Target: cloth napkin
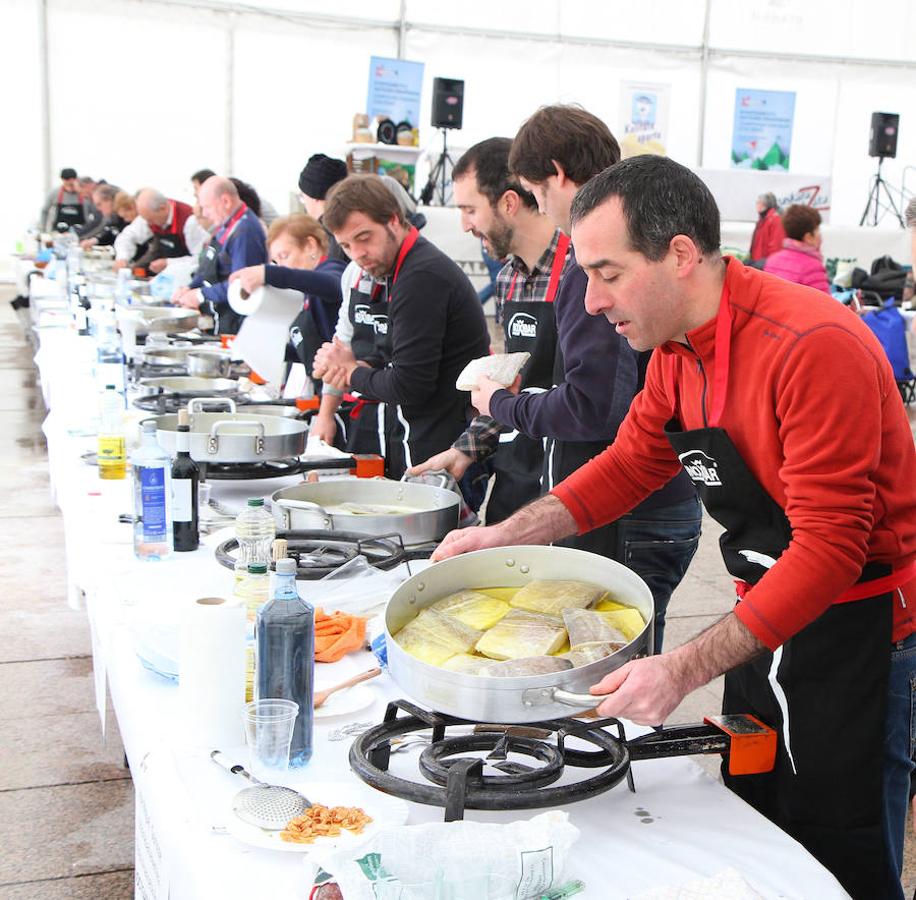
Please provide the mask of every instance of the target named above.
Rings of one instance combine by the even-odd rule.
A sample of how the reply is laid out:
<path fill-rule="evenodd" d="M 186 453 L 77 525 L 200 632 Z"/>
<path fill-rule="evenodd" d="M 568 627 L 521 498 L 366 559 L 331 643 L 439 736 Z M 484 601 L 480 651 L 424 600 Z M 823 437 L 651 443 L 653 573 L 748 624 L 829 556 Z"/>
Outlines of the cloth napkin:
<path fill-rule="evenodd" d="M 331 663 L 339 660 L 348 653 L 361 649 L 365 644 L 367 619 L 363 617 L 344 613 L 339 611 L 327 615 L 322 609 L 317 609 L 315 621 L 315 662 Z"/>

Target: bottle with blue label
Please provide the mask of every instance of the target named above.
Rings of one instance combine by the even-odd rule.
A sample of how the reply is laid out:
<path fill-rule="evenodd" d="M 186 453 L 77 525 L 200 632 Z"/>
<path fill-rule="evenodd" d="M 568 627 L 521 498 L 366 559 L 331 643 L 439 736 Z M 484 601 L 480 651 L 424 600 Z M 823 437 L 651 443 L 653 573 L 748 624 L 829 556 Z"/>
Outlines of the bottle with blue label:
<path fill-rule="evenodd" d="M 154 420 L 142 422 L 141 443 L 131 456 L 134 499 L 134 552 L 138 559 L 154 561 L 168 558 L 173 551 L 171 509 L 171 457 L 157 442 L 156 424 Z"/>
<path fill-rule="evenodd" d="M 315 611 L 313 607 L 299 596 L 296 584 L 296 560 L 282 559 L 275 562 L 275 575 L 270 599 L 258 609 L 255 627 L 256 659 L 254 699 L 289 699 L 299 704 L 299 712 L 294 725 L 289 764 L 291 768 L 303 767 L 312 757 L 313 723 Z"/>

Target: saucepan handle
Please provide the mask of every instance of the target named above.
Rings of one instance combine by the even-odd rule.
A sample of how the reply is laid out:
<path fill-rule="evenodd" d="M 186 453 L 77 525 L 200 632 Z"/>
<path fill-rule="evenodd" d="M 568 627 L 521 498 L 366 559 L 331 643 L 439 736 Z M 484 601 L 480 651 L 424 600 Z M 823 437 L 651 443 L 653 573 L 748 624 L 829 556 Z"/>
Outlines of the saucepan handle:
<path fill-rule="evenodd" d="M 214 398 L 201 397 L 197 398 L 193 398 L 189 400 L 187 406 L 189 413 L 201 412 L 204 405 L 211 407 L 216 404 L 225 405 L 231 414 L 236 414 L 236 405 L 233 399 L 229 398 Z"/>
<path fill-rule="evenodd" d="M 589 709 L 593 708 L 602 702 L 609 695 L 594 695 L 587 693 L 578 693 L 555 688 L 552 692 L 552 699 L 564 705 L 581 709 Z"/>
<path fill-rule="evenodd" d="M 298 500 L 282 498 L 274 501 L 277 506 L 284 510 L 283 515 L 287 522 L 291 522 L 290 515 L 286 510 L 293 509 L 305 511 L 321 517 L 324 529 L 331 529 L 333 526 L 333 521 L 331 516 L 321 505 L 311 501 Z"/>

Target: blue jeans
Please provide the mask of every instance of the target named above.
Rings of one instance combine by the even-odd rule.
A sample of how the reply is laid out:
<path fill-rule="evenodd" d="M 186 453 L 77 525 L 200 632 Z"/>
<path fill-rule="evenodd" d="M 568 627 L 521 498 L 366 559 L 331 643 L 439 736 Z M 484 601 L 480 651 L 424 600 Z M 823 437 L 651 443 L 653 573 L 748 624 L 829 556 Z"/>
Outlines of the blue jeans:
<path fill-rule="evenodd" d="M 893 645 L 892 651 L 885 735 L 884 782 L 884 833 L 889 855 L 889 873 L 885 897 L 903 899 L 904 895 L 900 880 L 902 868 L 904 839 L 911 773 L 914 768 L 913 756 L 916 749 L 916 633 Z"/>
<path fill-rule="evenodd" d="M 636 572 L 647 584 L 654 598 L 655 612 L 654 649 L 657 654 L 662 651 L 666 611 L 672 593 L 684 576 L 698 546 L 702 516 L 699 499 L 692 498 L 682 502 L 646 511 L 640 511 L 623 516 L 615 524 L 617 532 L 617 545 L 616 559 Z"/>

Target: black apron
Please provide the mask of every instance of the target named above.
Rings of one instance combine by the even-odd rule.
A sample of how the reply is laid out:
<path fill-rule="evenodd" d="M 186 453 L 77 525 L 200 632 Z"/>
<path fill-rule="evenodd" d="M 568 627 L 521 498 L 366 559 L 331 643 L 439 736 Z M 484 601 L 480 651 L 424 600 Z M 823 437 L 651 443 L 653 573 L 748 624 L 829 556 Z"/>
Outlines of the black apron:
<path fill-rule="evenodd" d="M 177 258 L 190 255 L 190 251 L 184 238 L 183 229 L 179 223 L 178 207 L 173 201 L 169 201 L 171 208 L 171 224 L 167 230 L 163 228 L 151 228 L 156 240 L 154 242 L 157 246 L 159 254 L 156 258 Z"/>
<path fill-rule="evenodd" d="M 353 423 L 348 449 L 355 453 L 378 453 L 384 457 L 386 478 L 399 479 L 411 465 L 424 460 L 448 447 L 456 435 L 450 427 L 448 434 L 435 434 L 418 441 L 411 436 L 412 427 L 423 421 L 424 412 L 412 412 L 409 420 L 401 405 L 367 400 L 360 403 L 352 410 L 350 416 Z M 367 296 L 364 292 L 355 306 L 351 301 L 350 319 L 355 327 L 351 347 L 357 359 L 366 359 L 376 368 L 391 366 L 392 350 L 389 323 L 388 304 L 392 300 L 400 268 L 419 237 L 417 227 L 411 227 L 400 248 L 387 295 L 383 297 L 383 292 L 374 290 Z M 442 415 L 442 409 L 429 410 L 428 414 L 438 420 Z"/>
<path fill-rule="evenodd" d="M 726 674 L 723 713 L 752 713 L 778 730 L 779 744 L 774 771 L 754 776 L 730 776 L 723 764 L 723 779 L 732 790 L 802 844 L 831 872 L 854 898 L 878 898 L 886 877 L 887 856 L 882 833 L 883 749 L 892 628 L 892 599 L 886 586 L 890 566 L 868 564 L 859 582 L 880 578 L 875 591 L 852 588 L 819 617 L 773 652 L 768 652 Z M 786 515 L 751 473 L 725 430 L 717 426 L 726 401 L 731 319 L 727 290 L 723 289 L 716 329 L 716 372 L 708 427 L 683 431 L 675 417 L 666 426 L 666 435 L 695 486 L 708 513 L 726 529 L 719 542 L 727 570 L 738 579 L 741 596 L 761 578 L 788 546 L 793 532 Z M 847 594 L 864 598 L 849 603 Z"/>
<path fill-rule="evenodd" d="M 542 300 L 513 299 L 518 273 L 513 278 L 503 305 L 503 315 L 506 353 L 528 352 L 532 355 L 524 370 L 522 391 L 546 390 L 552 387 L 558 339 L 554 304 L 570 241 L 563 233 L 558 241 L 546 294 Z M 495 524 L 507 518 L 520 508 L 541 495 L 544 461 L 544 440 L 515 431 L 501 434 L 499 446 L 491 461 L 495 479 L 487 504 L 486 517 L 487 524 Z"/>
<path fill-rule="evenodd" d="M 248 207 L 243 202 L 238 210 L 231 216 L 229 220 L 214 233 L 209 243 L 200 256 L 196 275 L 206 287 L 227 280 L 230 270 L 230 262 L 224 248 L 234 231 L 239 221 L 247 211 Z M 228 304 L 223 304 L 219 310 L 214 309 L 215 331 L 220 334 L 237 334 L 244 317 L 235 312 Z"/>
<path fill-rule="evenodd" d="M 313 383 L 315 394 L 320 394 L 322 389 L 321 379 L 315 379 L 312 375 L 315 355 L 323 344 L 333 339 L 336 321 L 327 321 L 328 317 L 320 298 L 305 294 L 303 307 L 290 327 L 290 339 L 286 349 L 286 360 L 291 363 L 302 363 Z M 328 256 L 322 256 L 318 262 L 318 266 L 326 260 Z"/>
<path fill-rule="evenodd" d="M 63 203 L 64 192 L 62 188 L 58 192 L 56 204 L 56 217 L 54 229 L 59 232 L 64 232 L 68 231 L 72 228 L 82 226 L 85 220 L 82 202 L 79 200 L 75 203 Z"/>
<path fill-rule="evenodd" d="M 353 329 L 351 349 L 356 359 L 368 362 L 375 368 L 385 368 L 391 360 L 391 344 L 388 332 L 388 292 L 387 285 L 373 280 L 367 273 L 360 273 L 360 277 L 350 292 L 348 307 L 348 317 Z M 380 421 L 384 423 L 384 404 L 367 398 L 359 398 L 349 413 L 350 426 L 347 447 L 348 452 L 359 454 L 373 454 L 384 455 L 384 429 L 379 426 Z"/>

